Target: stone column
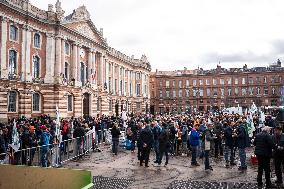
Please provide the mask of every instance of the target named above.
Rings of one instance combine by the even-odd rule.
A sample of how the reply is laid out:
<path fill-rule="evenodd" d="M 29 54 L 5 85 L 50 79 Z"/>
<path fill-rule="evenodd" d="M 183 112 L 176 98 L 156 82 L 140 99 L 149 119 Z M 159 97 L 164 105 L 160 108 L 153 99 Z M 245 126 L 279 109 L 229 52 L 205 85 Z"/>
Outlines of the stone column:
<path fill-rule="evenodd" d="M 109 83 L 109 64 L 107 59 L 105 59 L 105 81 L 107 86 L 107 90 L 109 93 L 110 89 L 109 91 L 110 88 Z"/>
<path fill-rule="evenodd" d="M 93 68 L 92 63 L 93 65 L 92 55 L 92 51 L 90 51 L 92 50 L 88 51 L 88 80 L 91 84 L 92 82 L 91 83 L 92 80 L 92 75 L 91 71 Z"/>
<path fill-rule="evenodd" d="M 101 53 L 99 65 L 100 67 L 100 84 L 103 88 L 104 80 L 104 65 L 103 67 L 104 63 L 104 57 Z"/>
<path fill-rule="evenodd" d="M 7 37 L 8 32 L 7 29 L 7 18 L 3 17 L 1 17 L 1 56 L 0 73 L 0 78 L 8 78 L 7 61 L 7 53 L 6 49 Z"/>
<path fill-rule="evenodd" d="M 72 55 L 72 67 L 71 65 L 72 71 L 72 78 L 75 79 L 75 84 L 77 81 L 77 74 L 78 76 L 77 69 L 77 59 L 78 53 L 77 55 L 78 51 L 78 48 L 76 44 L 73 44 Z"/>
<path fill-rule="evenodd" d="M 111 67 L 112 65 L 112 91 L 114 95 L 116 92 L 114 86 L 115 88 L 115 76 L 114 78 L 115 74 L 114 76 L 115 68 L 115 66 L 113 62 L 112 61 Z"/>
<path fill-rule="evenodd" d="M 62 38 L 61 45 L 61 73 L 63 73 L 65 75 L 65 42 Z M 66 76 L 64 77 L 68 78 L 68 76 Z"/>
<path fill-rule="evenodd" d="M 93 50 L 92 55 L 92 70 L 93 76 L 95 73 L 95 78 L 92 78 L 92 83 L 95 84 L 97 79 L 96 80 L 97 76 L 96 78 L 97 73 L 95 72 L 97 72 L 96 69 L 96 54 Z"/>
<path fill-rule="evenodd" d="M 26 62 L 25 69 L 26 67 L 25 72 L 26 72 L 25 76 L 26 80 L 27 81 L 31 82 L 32 81 L 32 77 L 31 68 L 33 64 L 33 60 L 30 59 L 31 52 L 30 51 L 31 47 L 32 35 L 32 28 L 31 28 L 27 26 L 26 33 L 26 45 L 25 54 L 26 52 L 25 59 L 25 64 Z"/>
<path fill-rule="evenodd" d="M 46 53 L 46 74 L 44 80 L 45 83 L 54 83 L 54 79 L 55 73 L 54 69 L 55 67 L 55 40 L 53 34 L 47 33 L 46 36 L 47 36 Z"/>
<path fill-rule="evenodd" d="M 80 48 L 82 47 L 78 46 L 77 51 L 77 63 L 76 61 L 77 67 L 77 79 L 76 79 L 79 86 L 81 83 L 81 78 L 80 77 L 81 73 L 79 72 L 81 72 L 81 68 L 80 55 Z"/>
<path fill-rule="evenodd" d="M 118 95 L 121 96 L 121 89 L 120 91 L 121 87 L 120 83 L 121 77 L 121 70 L 119 65 L 117 66 L 118 70 L 118 86 L 117 84 L 118 88 Z"/>
<path fill-rule="evenodd" d="M 128 87 L 127 85 L 128 91 L 128 96 L 132 95 L 130 93 L 130 86 L 131 78 L 130 80 L 131 75 L 131 71 L 129 69 L 128 71 L 128 79 L 127 83 Z"/>
<path fill-rule="evenodd" d="M 57 77 L 62 73 L 61 70 L 61 66 L 62 64 L 61 59 L 62 61 L 61 56 L 61 38 L 57 36 L 56 39 L 56 51 L 55 58 L 56 56 L 55 65 L 55 76 Z"/>

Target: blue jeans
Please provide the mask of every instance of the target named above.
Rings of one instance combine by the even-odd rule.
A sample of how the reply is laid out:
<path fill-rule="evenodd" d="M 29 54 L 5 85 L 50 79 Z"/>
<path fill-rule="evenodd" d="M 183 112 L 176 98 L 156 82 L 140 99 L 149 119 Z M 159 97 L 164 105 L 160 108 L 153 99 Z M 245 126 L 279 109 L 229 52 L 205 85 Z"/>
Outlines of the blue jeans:
<path fill-rule="evenodd" d="M 47 160 L 48 162 L 47 158 L 48 148 L 46 147 L 42 147 L 41 150 L 41 163 L 42 167 L 47 167 Z"/>
<path fill-rule="evenodd" d="M 247 167 L 246 162 L 246 155 L 245 148 L 239 148 L 239 154 L 241 165 L 242 168 L 246 168 Z"/>
<path fill-rule="evenodd" d="M 205 163 L 205 169 L 209 169 L 210 168 L 209 155 L 210 150 L 206 150 L 204 151 Z"/>
<path fill-rule="evenodd" d="M 160 158 L 158 157 L 160 156 L 159 149 L 159 141 L 158 140 L 154 140 L 154 148 L 156 155 L 156 161 L 158 162 Z"/>
<path fill-rule="evenodd" d="M 234 148 L 229 146 L 225 146 L 225 151 L 224 156 L 226 163 L 230 163 L 228 162 L 233 163 L 234 163 Z M 230 154 L 230 158 L 229 160 L 229 156 Z"/>
<path fill-rule="evenodd" d="M 101 143 L 102 133 L 102 131 L 97 131 L 97 144 Z"/>
<path fill-rule="evenodd" d="M 192 150 L 192 157 L 191 164 L 197 164 L 196 158 L 197 154 L 198 146 L 191 146 Z"/>

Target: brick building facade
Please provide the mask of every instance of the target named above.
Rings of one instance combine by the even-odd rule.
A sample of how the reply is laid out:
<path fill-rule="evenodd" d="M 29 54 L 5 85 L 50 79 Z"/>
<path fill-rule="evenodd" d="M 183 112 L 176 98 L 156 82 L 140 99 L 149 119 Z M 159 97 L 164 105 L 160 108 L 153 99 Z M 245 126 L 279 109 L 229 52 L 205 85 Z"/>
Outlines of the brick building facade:
<path fill-rule="evenodd" d="M 198 110 L 203 111 L 226 108 L 228 107 L 241 106 L 244 108 L 249 108 L 254 102 L 258 107 L 277 106 L 282 105 L 283 100 L 284 74 L 284 69 L 281 65 L 280 60 L 268 67 L 263 67 L 247 68 L 246 64 L 243 68 L 234 68 L 226 69 L 218 65 L 216 69 L 208 70 L 199 69 L 195 70 L 188 70 L 186 69 L 178 71 L 158 71 L 151 73 L 150 80 L 150 91 L 151 98 L 150 113 L 164 113 L 176 111 L 181 112 L 193 111 Z"/>
<path fill-rule="evenodd" d="M 145 112 L 150 102 L 149 89 L 149 80 L 151 67 L 145 55 L 138 59 L 126 55 L 109 46 L 103 36 L 103 29 L 97 30 L 85 6 L 78 7 L 72 14 L 65 16 L 60 1 L 56 2 L 55 11 L 53 5 L 48 5 L 48 11 L 42 10 L 32 5 L 26 0 L 6 0 L 0 2 L 0 29 L 1 33 L 0 38 L 1 45 L 0 68 L 0 118 L 5 120 L 10 117 L 15 117 L 23 115 L 29 117 L 37 116 L 41 114 L 49 114 L 54 117 L 57 105 L 62 117 L 104 114 L 108 115 L 119 114 L 124 108 L 129 112 Z"/>

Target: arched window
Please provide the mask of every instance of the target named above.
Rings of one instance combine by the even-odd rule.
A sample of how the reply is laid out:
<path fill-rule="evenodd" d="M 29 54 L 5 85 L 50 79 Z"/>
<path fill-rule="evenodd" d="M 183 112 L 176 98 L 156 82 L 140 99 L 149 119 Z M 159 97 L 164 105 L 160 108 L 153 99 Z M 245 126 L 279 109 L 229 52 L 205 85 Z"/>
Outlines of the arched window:
<path fill-rule="evenodd" d="M 9 53 L 9 73 L 10 75 L 18 73 L 15 71 L 17 71 L 16 67 L 17 69 L 17 52 L 14 50 L 10 50 Z"/>
<path fill-rule="evenodd" d="M 39 48 L 40 48 L 40 36 L 37 32 L 35 35 L 34 33 L 34 47 Z"/>
<path fill-rule="evenodd" d="M 66 61 L 65 63 L 64 74 L 64 78 L 68 79 L 69 74 L 68 70 L 69 72 L 69 65 Z"/>
<path fill-rule="evenodd" d="M 33 78 L 40 78 L 40 58 L 38 56 L 34 56 L 33 59 Z"/>
<path fill-rule="evenodd" d="M 18 38 L 18 28 L 16 26 L 12 25 L 10 27 L 10 39 L 16 41 Z"/>
<path fill-rule="evenodd" d="M 81 64 L 80 72 L 81 70 L 81 80 L 83 86 L 85 79 L 85 66 L 83 62 L 81 62 L 80 66 Z"/>
<path fill-rule="evenodd" d="M 32 98 L 32 110 L 35 111 L 40 111 L 40 94 L 38 93 L 33 93 Z"/>
<path fill-rule="evenodd" d="M 10 91 L 8 94 L 8 112 L 16 112 L 17 108 L 17 92 L 15 91 Z"/>

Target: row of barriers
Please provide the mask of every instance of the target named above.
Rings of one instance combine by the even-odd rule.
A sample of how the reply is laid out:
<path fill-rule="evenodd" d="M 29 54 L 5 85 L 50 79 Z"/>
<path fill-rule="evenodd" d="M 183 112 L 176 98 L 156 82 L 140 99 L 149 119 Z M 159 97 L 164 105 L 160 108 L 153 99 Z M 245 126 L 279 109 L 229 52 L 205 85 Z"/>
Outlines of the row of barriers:
<path fill-rule="evenodd" d="M 88 132 L 85 136 L 81 137 L 74 138 L 62 141 L 61 143 L 58 143 L 40 146 L 22 149 L 16 151 L 10 146 L 6 154 L 0 154 L 0 163 L 3 164 L 26 165 L 32 166 L 53 167 L 60 167 L 64 163 L 70 160 L 79 159 L 88 154 L 91 150 L 95 150 L 96 146 L 95 135 L 94 137 L 95 132 Z"/>
<path fill-rule="evenodd" d="M 71 160 L 74 160 L 82 158 L 87 155 L 92 151 L 95 151 L 100 145 L 102 143 L 109 145 L 112 143 L 111 130 L 109 129 L 104 129 L 96 132 L 90 131 L 84 136 L 61 141 L 61 143 L 57 143 L 53 144 L 39 146 L 17 150 L 13 150 L 15 149 L 10 146 L 7 152 L 0 155 L 0 164 L 25 165 L 31 166 L 52 167 L 61 167 L 61 165 Z M 121 131 L 121 134 L 119 140 L 119 146 L 124 147 L 125 143 L 125 131 Z"/>

